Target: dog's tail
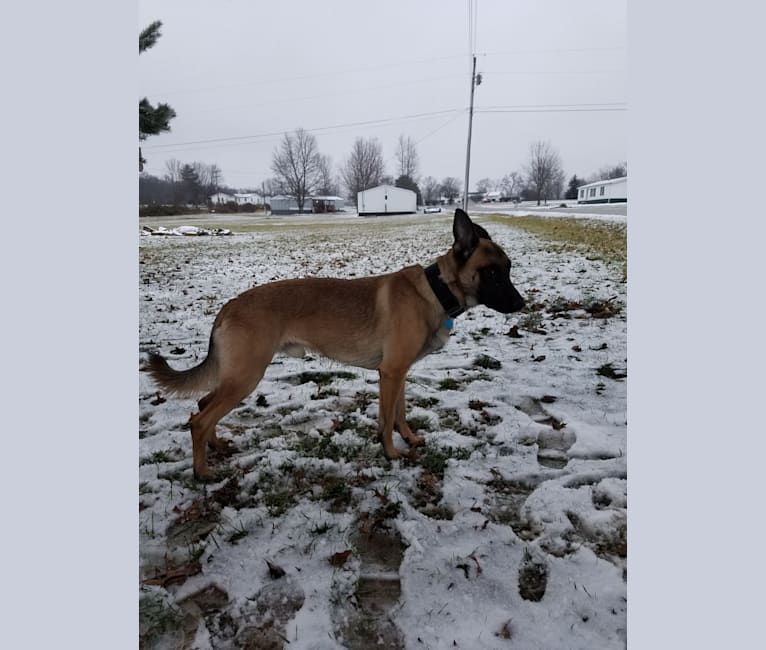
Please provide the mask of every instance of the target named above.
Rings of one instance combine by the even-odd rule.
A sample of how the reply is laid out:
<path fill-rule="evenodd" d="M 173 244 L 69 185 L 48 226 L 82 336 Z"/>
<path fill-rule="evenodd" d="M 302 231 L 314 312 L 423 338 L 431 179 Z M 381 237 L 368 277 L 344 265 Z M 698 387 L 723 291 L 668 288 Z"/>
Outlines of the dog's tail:
<path fill-rule="evenodd" d="M 171 394 L 182 396 L 193 396 L 214 389 L 217 379 L 217 363 L 213 352 L 211 336 L 211 344 L 206 358 L 198 365 L 189 369 L 181 371 L 171 368 L 164 357 L 157 353 L 153 352 L 148 353 L 148 359 L 141 369 L 148 372 L 157 384 Z"/>

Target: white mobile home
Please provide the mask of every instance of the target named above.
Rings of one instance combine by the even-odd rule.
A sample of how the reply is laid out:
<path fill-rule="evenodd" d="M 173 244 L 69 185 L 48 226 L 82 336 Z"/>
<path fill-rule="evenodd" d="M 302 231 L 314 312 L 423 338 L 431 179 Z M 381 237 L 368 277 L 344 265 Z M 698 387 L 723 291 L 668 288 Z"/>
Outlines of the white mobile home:
<path fill-rule="evenodd" d="M 217 193 L 212 195 L 208 198 L 208 202 L 214 204 L 224 204 L 230 202 L 235 202 L 234 195 L 222 192 Z"/>
<path fill-rule="evenodd" d="M 627 177 L 599 181 L 578 187 L 578 193 L 577 202 L 581 204 L 594 203 L 604 203 L 627 202 Z"/>
<path fill-rule="evenodd" d="M 358 215 L 372 215 L 417 213 L 417 196 L 415 192 L 407 189 L 386 185 L 382 185 L 359 192 L 357 198 Z"/>
<path fill-rule="evenodd" d="M 263 197 L 257 194 L 253 193 L 234 193 L 234 199 L 238 205 L 250 204 L 257 205 L 264 205 Z"/>

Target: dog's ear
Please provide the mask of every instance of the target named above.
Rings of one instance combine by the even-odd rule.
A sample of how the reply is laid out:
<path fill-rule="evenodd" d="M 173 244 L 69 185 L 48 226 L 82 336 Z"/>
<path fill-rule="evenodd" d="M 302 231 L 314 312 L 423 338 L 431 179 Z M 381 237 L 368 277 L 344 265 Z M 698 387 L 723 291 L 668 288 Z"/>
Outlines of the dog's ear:
<path fill-rule="evenodd" d="M 473 228 L 479 238 L 483 238 L 491 241 L 491 238 L 487 231 L 484 228 L 477 224 L 473 223 Z"/>
<path fill-rule="evenodd" d="M 455 212 L 453 223 L 453 232 L 454 238 L 453 249 L 460 263 L 465 262 L 470 256 L 478 244 L 479 236 L 475 229 L 476 227 L 470 219 L 466 212 L 459 208 Z"/>

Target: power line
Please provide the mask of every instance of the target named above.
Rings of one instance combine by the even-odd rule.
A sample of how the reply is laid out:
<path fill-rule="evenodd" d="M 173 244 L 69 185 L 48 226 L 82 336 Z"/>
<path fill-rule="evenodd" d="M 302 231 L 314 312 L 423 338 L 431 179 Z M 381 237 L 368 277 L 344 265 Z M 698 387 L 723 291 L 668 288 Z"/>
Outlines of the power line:
<path fill-rule="evenodd" d="M 617 46 L 615 47 L 596 47 L 574 48 L 554 48 L 532 49 L 520 49 L 477 53 L 477 56 L 492 56 L 514 54 L 559 53 L 584 52 L 599 52 L 625 50 L 625 46 Z"/>
<path fill-rule="evenodd" d="M 309 132 L 320 132 L 346 128 L 404 121 L 453 113 L 462 113 L 466 109 L 448 109 L 443 110 L 395 117 L 345 123 L 336 125 L 304 129 Z M 151 145 L 145 148 L 153 150 L 174 148 L 195 145 L 228 143 L 235 144 L 246 144 L 250 142 L 241 142 L 284 135 L 292 130 L 281 130 L 272 132 L 222 138 L 217 138 L 168 144 Z"/>
<path fill-rule="evenodd" d="M 289 103 L 323 98 L 328 97 L 335 97 L 355 94 L 377 90 L 393 88 L 422 83 L 429 83 L 464 76 L 462 75 L 453 74 L 436 77 L 419 79 L 391 84 L 362 88 L 341 93 L 337 92 L 326 93 L 317 95 L 298 97 L 259 103 L 208 109 L 200 109 L 200 113 L 247 109 L 279 104 Z"/>
<path fill-rule="evenodd" d="M 602 108 L 548 108 L 526 109 L 502 109 L 504 110 L 476 108 L 474 112 L 483 113 L 543 113 L 566 112 L 623 112 L 628 110 L 627 107 L 604 107 Z"/>
<path fill-rule="evenodd" d="M 152 90 L 149 94 L 174 95 L 217 90 L 272 84 L 303 80 L 337 76 L 359 72 L 405 66 L 410 66 L 415 64 L 463 58 L 463 55 L 451 55 L 449 56 L 434 57 L 417 60 L 413 60 L 362 67 L 322 73 L 314 73 L 289 77 L 283 77 L 250 81 L 241 83 L 219 85 L 166 91 L 160 90 Z"/>
<path fill-rule="evenodd" d="M 446 55 L 443 56 L 366 66 L 336 71 L 257 80 L 239 83 L 171 90 L 150 90 L 149 94 L 174 95 L 227 89 L 281 83 L 309 79 L 338 76 L 360 72 L 421 64 L 463 58 L 463 55 Z M 545 48 L 537 49 L 533 48 L 482 52 L 475 55 L 484 57 L 514 54 L 560 53 L 583 52 L 602 52 L 624 50 L 624 46 L 612 47 L 554 48 Z M 478 7 L 472 10 L 470 6 L 472 0 L 469 0 L 469 59 L 475 49 L 476 33 L 476 21 L 474 15 L 477 11 Z"/>
<path fill-rule="evenodd" d="M 482 109 L 536 109 L 561 108 L 575 108 L 598 107 L 627 107 L 626 102 L 598 102 L 596 103 L 557 104 L 530 104 L 508 105 L 494 105 L 479 107 Z"/>
<path fill-rule="evenodd" d="M 624 69 L 612 69 L 608 70 L 578 71 L 493 71 L 491 70 L 482 72 L 483 75 L 586 75 L 609 74 L 624 73 Z"/>

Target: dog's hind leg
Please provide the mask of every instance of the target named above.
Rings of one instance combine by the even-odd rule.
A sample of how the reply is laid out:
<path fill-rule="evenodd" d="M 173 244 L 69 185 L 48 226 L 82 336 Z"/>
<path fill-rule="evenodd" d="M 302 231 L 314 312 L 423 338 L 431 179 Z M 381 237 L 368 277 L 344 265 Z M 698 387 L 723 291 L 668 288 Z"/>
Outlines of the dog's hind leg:
<path fill-rule="evenodd" d="M 220 452 L 225 452 L 229 451 L 231 447 L 231 443 L 224 439 L 218 437 L 214 429 L 212 434 L 208 440 L 208 446 L 212 449 L 214 449 Z M 198 402 L 198 408 L 200 412 L 204 410 L 211 401 L 215 391 L 214 391 L 201 398 Z"/>
<path fill-rule="evenodd" d="M 401 389 L 397 400 L 395 414 L 395 427 L 405 441 L 411 446 L 421 446 L 425 444 L 425 438 L 415 435 L 410 428 L 407 422 L 405 408 L 406 404 L 405 399 L 405 382 L 402 382 Z"/>
<path fill-rule="evenodd" d="M 200 406 L 204 407 L 200 412 L 192 415 L 190 419 L 191 427 L 194 472 L 196 477 L 204 479 L 214 478 L 207 466 L 206 446 L 211 445 L 218 449 L 226 449 L 229 445 L 215 436 L 215 428 L 218 422 L 255 389 L 263 376 L 273 355 L 263 355 L 248 368 L 247 372 L 222 379 L 218 387 L 200 400 Z"/>

